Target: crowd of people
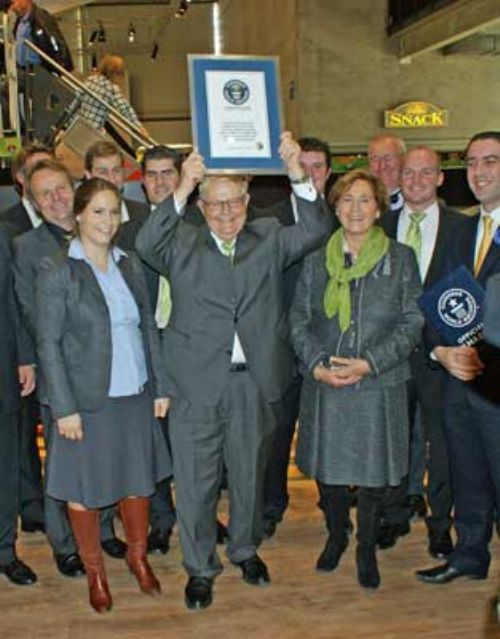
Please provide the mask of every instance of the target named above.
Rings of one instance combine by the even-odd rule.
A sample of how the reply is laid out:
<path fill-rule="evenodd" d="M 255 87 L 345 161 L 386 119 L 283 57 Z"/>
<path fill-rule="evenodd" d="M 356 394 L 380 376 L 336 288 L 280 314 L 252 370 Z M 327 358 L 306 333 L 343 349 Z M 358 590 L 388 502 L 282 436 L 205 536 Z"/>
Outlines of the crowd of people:
<path fill-rule="evenodd" d="M 20 202 L 0 215 L 1 294 L 6 304 L 1 320 L 0 470 L 5 485 L 0 498 L 0 570 L 13 584 L 33 585 L 37 574 L 16 555 L 17 518 L 24 532 L 45 532 L 59 573 L 69 578 L 87 575 L 90 605 L 100 613 L 113 606 L 102 554 L 125 561 L 142 591 L 152 596 L 162 589 L 147 560 L 147 553 L 168 553 L 173 525 L 177 523 L 187 581 L 184 600 L 189 609 L 205 608 L 212 603 L 214 579 L 224 569 L 216 546 L 225 542 L 227 556 L 250 585 L 267 585 L 271 577 L 257 550 L 263 539 L 273 536 L 288 506 L 287 470 L 295 427 L 299 422 L 296 463 L 305 475 L 315 479 L 328 535 L 316 563 L 317 571 L 335 571 L 353 533 L 349 507 L 357 502 L 356 551 L 357 578 L 361 587 L 375 589 L 381 581 L 376 554 L 409 532 L 414 512 L 426 515 L 429 555 L 445 562 L 416 572 L 419 580 L 442 585 L 459 577 L 485 579 L 490 561 L 488 548 L 499 504 L 498 372 L 500 353 L 494 345 L 456 346 L 445 343 L 418 308 L 419 295 L 462 264 L 483 287 L 500 268 L 500 132 L 484 132 L 472 137 L 465 152 L 468 182 L 481 207 L 476 217 L 448 208 L 436 193 L 444 178 L 437 152 L 423 145 L 406 151 L 403 140 L 384 134 L 371 140 L 367 168 L 346 172 L 331 188 L 330 151 L 322 140 L 282 135 L 280 152 L 290 183 L 289 194 L 267 208 L 253 205 L 247 177 L 206 174 L 202 156 L 194 152 L 184 159 L 168 146 L 148 148 L 142 160 L 142 179 L 147 205 L 123 198 L 124 160 L 117 146 L 104 140 L 91 146 L 85 156 L 85 177 L 76 189 L 69 171 L 40 143 L 24 147 L 11 167 Z M 43 481 L 35 437 L 39 416 L 43 423 L 47 454 Z M 223 485 L 229 496 L 228 529 L 217 519 L 217 506 Z M 121 518 L 126 541 L 115 536 L 114 519 Z M 424 457 L 428 479 L 424 489 L 423 470 L 413 460 Z"/>

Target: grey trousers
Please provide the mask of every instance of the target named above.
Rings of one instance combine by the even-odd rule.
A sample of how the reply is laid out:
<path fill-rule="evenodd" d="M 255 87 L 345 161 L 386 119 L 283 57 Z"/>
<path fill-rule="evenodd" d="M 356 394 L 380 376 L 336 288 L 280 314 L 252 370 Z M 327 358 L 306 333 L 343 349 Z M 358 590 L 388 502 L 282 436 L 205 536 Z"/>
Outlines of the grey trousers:
<path fill-rule="evenodd" d="M 216 549 L 216 528 L 217 506 L 224 463 L 227 469 L 229 512 L 227 555 L 231 562 L 238 563 L 254 555 L 262 539 L 263 493 L 265 475 L 276 426 L 276 411 L 263 398 L 248 372 L 233 372 L 226 388 L 216 404 L 208 406 L 194 405 L 181 398 L 173 398 L 169 414 L 170 432 L 176 489 L 177 519 L 185 569 L 190 576 L 215 577 L 223 568 Z"/>

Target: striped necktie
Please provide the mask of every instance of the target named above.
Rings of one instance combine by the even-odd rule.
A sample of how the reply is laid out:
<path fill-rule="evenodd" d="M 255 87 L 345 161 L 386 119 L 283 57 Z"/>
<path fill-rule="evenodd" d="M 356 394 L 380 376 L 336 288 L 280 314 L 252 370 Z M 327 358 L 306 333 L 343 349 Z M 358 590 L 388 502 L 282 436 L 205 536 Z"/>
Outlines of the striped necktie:
<path fill-rule="evenodd" d="M 493 220 L 490 214 L 482 215 L 483 232 L 482 238 L 476 258 L 474 266 L 474 274 L 476 278 L 480 271 L 491 244 L 492 240 L 492 232 Z"/>
<path fill-rule="evenodd" d="M 408 228 L 404 242 L 405 244 L 414 250 L 418 263 L 420 263 L 422 248 L 422 239 L 421 222 L 426 218 L 426 213 L 420 212 L 414 212 L 409 214 L 410 220 L 410 224 Z"/>

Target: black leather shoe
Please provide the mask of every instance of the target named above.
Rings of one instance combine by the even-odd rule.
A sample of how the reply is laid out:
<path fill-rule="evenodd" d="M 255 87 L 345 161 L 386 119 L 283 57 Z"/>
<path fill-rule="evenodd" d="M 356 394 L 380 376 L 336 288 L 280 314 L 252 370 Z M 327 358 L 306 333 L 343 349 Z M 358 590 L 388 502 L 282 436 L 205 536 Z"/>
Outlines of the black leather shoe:
<path fill-rule="evenodd" d="M 469 573 L 454 567 L 447 563 L 428 569 L 416 571 L 416 575 L 418 579 L 424 582 L 434 584 L 445 584 L 461 577 L 466 577 L 470 579 L 483 580 L 487 578 L 487 572 L 481 573 Z"/>
<path fill-rule="evenodd" d="M 58 570 L 63 576 L 71 578 L 78 577 L 85 575 L 85 568 L 78 553 L 72 553 L 68 555 L 55 555 L 56 566 Z"/>
<path fill-rule="evenodd" d="M 316 563 L 316 570 L 322 572 L 331 572 L 337 567 L 341 557 L 348 545 L 348 538 L 345 533 L 340 539 L 331 535 L 328 538 L 325 546 Z"/>
<path fill-rule="evenodd" d="M 219 545 L 223 545 L 228 541 L 229 537 L 228 530 L 226 526 L 221 522 L 217 519 L 217 544 Z"/>
<path fill-rule="evenodd" d="M 0 573 L 4 573 L 11 583 L 18 585 L 33 585 L 37 580 L 37 576 L 27 565 L 17 558 L 16 558 L 7 564 L 0 566 Z"/>
<path fill-rule="evenodd" d="M 381 549 L 387 549 L 394 546 L 396 544 L 398 537 L 404 536 L 410 532 L 410 526 L 408 522 L 404 524 L 383 524 L 380 528 L 377 540 L 378 547 Z"/>
<path fill-rule="evenodd" d="M 431 557 L 438 559 L 444 559 L 453 553 L 453 545 L 450 533 L 447 531 L 441 534 L 433 533 L 429 533 L 429 541 L 428 550 Z"/>
<path fill-rule="evenodd" d="M 41 532 L 45 534 L 46 530 L 44 522 L 39 521 L 25 520 L 21 520 L 21 530 L 24 532 L 30 533 Z"/>
<path fill-rule="evenodd" d="M 108 539 L 101 542 L 102 549 L 106 554 L 112 558 L 119 559 L 125 558 L 127 550 L 127 544 L 117 537 L 112 538 Z"/>
<path fill-rule="evenodd" d="M 408 495 L 407 500 L 408 507 L 412 510 L 412 513 L 416 516 L 420 518 L 424 518 L 427 513 L 427 507 L 425 499 L 423 495 L 417 494 L 411 494 L 413 495 Z"/>
<path fill-rule="evenodd" d="M 187 608 L 193 610 L 206 608 L 212 604 L 212 595 L 213 579 L 204 577 L 194 576 L 190 576 L 185 589 L 185 601 Z"/>
<path fill-rule="evenodd" d="M 169 542 L 171 534 L 171 530 L 165 533 L 161 531 L 157 530 L 151 530 L 148 536 L 147 549 L 148 554 L 167 554 L 170 548 L 170 544 Z"/>
<path fill-rule="evenodd" d="M 375 589 L 379 587 L 380 583 L 380 576 L 377 563 L 375 547 L 371 546 L 364 546 L 358 545 L 356 549 L 356 562 L 357 566 L 358 582 L 362 587 L 370 589 Z"/>
<path fill-rule="evenodd" d="M 264 562 L 256 554 L 246 560 L 235 564 L 242 570 L 243 580 L 247 582 L 248 584 L 258 586 L 264 586 L 270 584 L 270 579 L 267 568 Z"/>

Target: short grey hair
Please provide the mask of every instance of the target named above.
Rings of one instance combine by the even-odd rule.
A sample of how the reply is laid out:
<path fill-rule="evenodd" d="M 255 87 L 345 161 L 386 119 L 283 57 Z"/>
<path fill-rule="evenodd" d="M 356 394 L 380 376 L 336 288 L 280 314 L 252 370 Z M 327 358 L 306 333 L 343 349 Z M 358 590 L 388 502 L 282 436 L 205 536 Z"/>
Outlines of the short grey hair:
<path fill-rule="evenodd" d="M 228 175 L 209 175 L 204 178 L 200 183 L 199 188 L 199 195 L 202 200 L 210 185 L 216 182 L 223 181 L 229 181 L 238 185 L 241 187 L 241 195 L 245 195 L 248 191 L 249 181 L 246 176 Z"/>

